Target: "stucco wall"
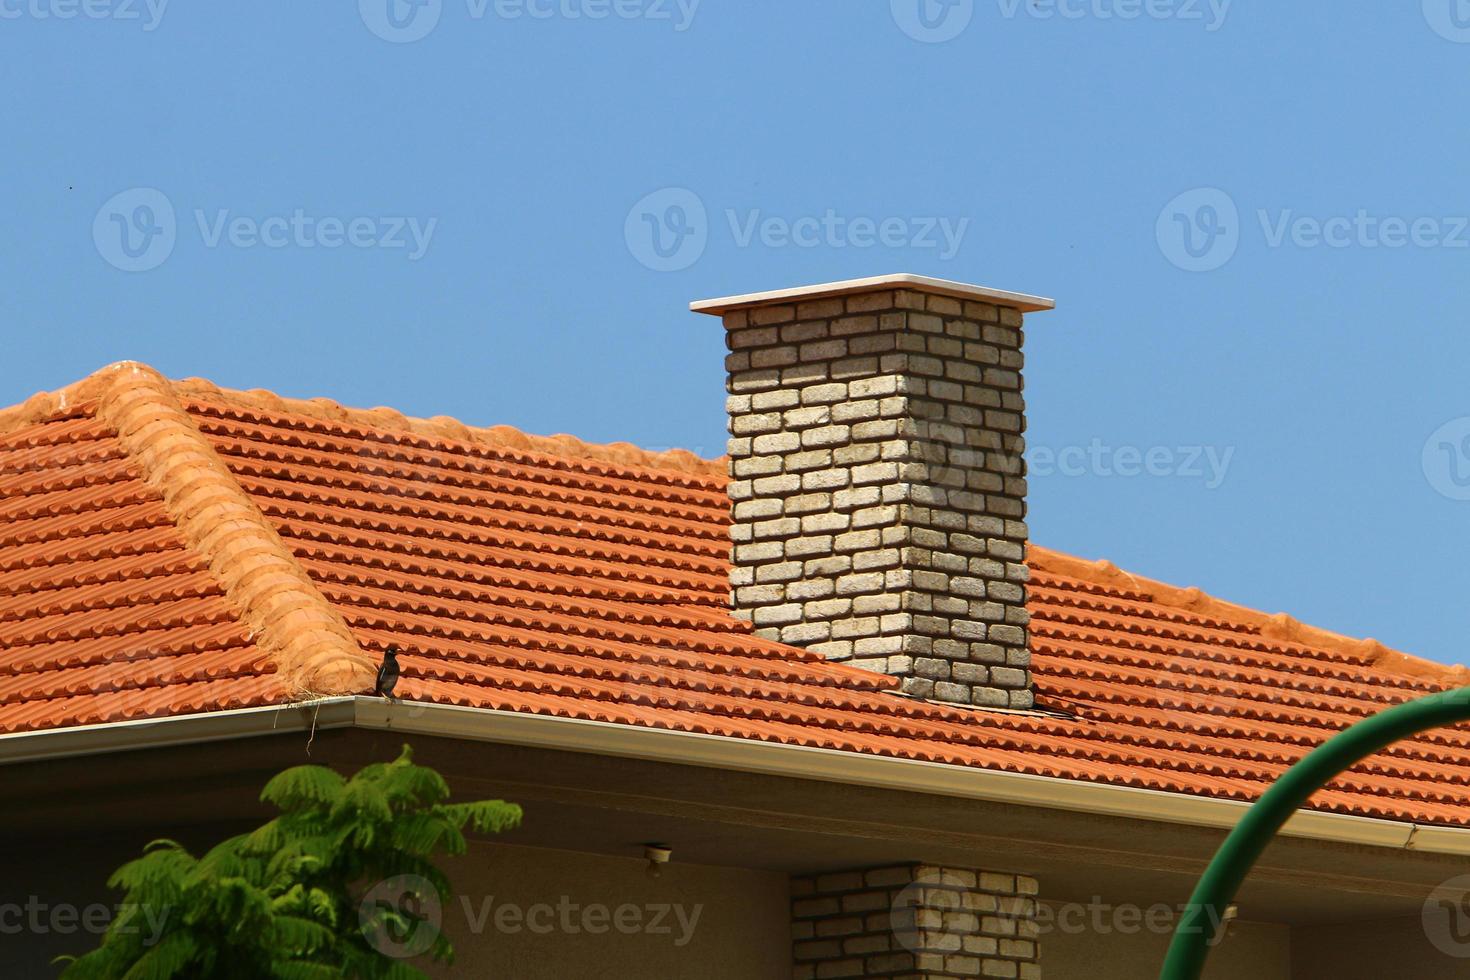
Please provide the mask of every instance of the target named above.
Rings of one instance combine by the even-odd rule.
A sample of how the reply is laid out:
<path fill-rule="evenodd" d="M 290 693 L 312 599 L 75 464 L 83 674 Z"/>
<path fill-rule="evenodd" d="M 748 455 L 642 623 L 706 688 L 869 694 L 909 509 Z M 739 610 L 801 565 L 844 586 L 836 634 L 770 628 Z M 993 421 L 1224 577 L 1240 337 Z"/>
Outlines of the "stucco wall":
<path fill-rule="evenodd" d="M 1381 980 L 1388 977 L 1411 977 L 1415 980 L 1459 980 L 1470 975 L 1470 920 L 1463 941 L 1450 941 L 1448 947 L 1463 955 L 1451 956 L 1430 941 L 1419 916 L 1399 919 L 1290 928 L 1280 925 L 1237 922 L 1228 939 L 1211 954 L 1208 980 L 1233 980 L 1244 976 L 1256 980 Z M 1157 975 L 1169 938 L 1144 931 L 1134 934 L 1065 931 L 1053 930 L 1041 937 L 1042 964 L 1044 980 L 1130 980 Z"/>
<path fill-rule="evenodd" d="M 1376 980 L 1387 977 L 1411 977 L 1415 980 L 1445 980 L 1470 976 L 1470 934 L 1441 936 L 1447 950 L 1458 951 L 1459 957 L 1440 950 L 1428 938 L 1421 917 L 1314 927 L 1300 927 L 1293 932 L 1293 980 Z"/>
<path fill-rule="evenodd" d="M 519 980 L 708 978 L 712 980 L 790 980 L 789 882 L 785 874 L 693 866 L 674 861 L 659 880 L 648 878 L 643 861 L 565 851 L 476 843 L 467 855 L 445 863 L 457 896 L 443 911 L 444 928 L 458 949 L 457 965 L 430 971 L 446 977 L 513 977 Z M 0 871 L 0 976 L 8 980 L 55 978 L 59 971 L 48 962 L 59 953 L 82 953 L 96 946 L 109 907 L 120 897 L 104 888 L 103 879 L 121 863 L 135 856 L 147 837 L 128 837 L 119 840 L 23 848 Z M 188 834 L 175 834 L 197 852 L 224 834 Z M 101 918 L 90 934 L 81 918 L 94 913 Z M 520 910 L 520 917 L 501 911 L 507 906 Z"/>
<path fill-rule="evenodd" d="M 440 976 L 509 976 L 521 980 L 684 978 L 704 980 L 788 980 L 791 974 L 789 887 L 784 874 L 679 864 L 677 851 L 660 879 L 648 878 L 642 859 L 615 858 L 568 851 L 481 844 L 446 866 L 458 896 L 444 912 L 445 928 L 458 949 L 457 966 Z"/>
<path fill-rule="evenodd" d="M 158 832 L 62 841 L 17 840 L 0 863 L 0 976 L 7 980 L 52 980 L 61 970 L 50 961 L 58 955 L 80 955 L 97 947 L 122 895 L 105 887 L 106 878 L 124 862 L 136 858 L 147 841 L 160 837 L 175 838 L 198 853 L 208 844 L 226 835 L 224 831 L 210 836 L 191 835 L 187 829 L 161 828 Z M 137 927 L 145 936 L 155 934 L 160 925 L 137 919 Z"/>
<path fill-rule="evenodd" d="M 1047 930 L 1041 938 L 1041 964 L 1044 980 L 1135 980 L 1157 976 L 1171 936 L 1139 927 L 1135 933 L 1132 922 L 1117 923 L 1109 917 L 1103 930 L 1090 927 L 1083 931 L 1059 926 Z M 1236 922 L 1225 940 L 1211 954 L 1205 980 L 1300 980 L 1292 971 L 1290 929 L 1279 925 Z"/>
<path fill-rule="evenodd" d="M 660 880 L 646 877 L 643 860 L 478 842 L 468 854 L 447 864 L 457 896 L 444 911 L 444 927 L 460 951 L 457 966 L 436 971 L 442 977 L 512 976 L 520 980 L 709 978 L 713 980 L 786 980 L 790 975 L 789 885 L 785 874 L 687 865 L 676 859 Z M 1398 976 L 1437 980 L 1470 976 L 1470 957 L 1450 957 L 1430 941 L 1418 916 L 1306 928 L 1238 921 L 1211 957 L 1208 980 L 1372 980 Z M 0 872 L 0 907 L 9 906 L 0 925 L 0 977 L 25 979 L 57 976 L 50 957 L 92 949 L 97 939 L 79 919 L 93 906 L 118 901 L 101 880 L 157 833 L 61 844 L 29 842 L 16 849 Z M 1055 918 L 1056 905 L 1040 940 L 1044 980 L 1135 980 L 1157 975 L 1169 936 L 1108 915 L 1101 929 Z M 181 829 L 171 834 L 197 850 L 225 835 L 224 829 L 203 832 Z M 1470 955 L 1469 922 L 1460 951 Z"/>

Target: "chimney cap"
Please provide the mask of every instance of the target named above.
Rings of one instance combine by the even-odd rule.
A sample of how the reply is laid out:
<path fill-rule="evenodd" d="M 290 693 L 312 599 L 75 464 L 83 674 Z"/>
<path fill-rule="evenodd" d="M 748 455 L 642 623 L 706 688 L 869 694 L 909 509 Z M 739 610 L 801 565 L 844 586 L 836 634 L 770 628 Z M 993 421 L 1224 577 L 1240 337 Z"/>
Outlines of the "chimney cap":
<path fill-rule="evenodd" d="M 1052 299 L 908 273 L 886 275 L 803 286 L 695 301 L 690 304 L 691 311 L 719 316 L 732 311 L 773 304 L 820 299 L 875 291 L 883 289 L 909 289 L 963 299 L 976 300 L 1025 312 L 1053 310 L 1056 302 Z"/>

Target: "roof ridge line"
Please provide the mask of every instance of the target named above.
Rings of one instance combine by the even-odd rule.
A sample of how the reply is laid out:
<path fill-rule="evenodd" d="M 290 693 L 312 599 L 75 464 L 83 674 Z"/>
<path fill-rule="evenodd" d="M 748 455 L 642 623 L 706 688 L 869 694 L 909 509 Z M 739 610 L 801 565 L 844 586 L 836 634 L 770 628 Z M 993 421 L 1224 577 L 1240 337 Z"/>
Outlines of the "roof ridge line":
<path fill-rule="evenodd" d="M 146 483 L 162 494 L 165 507 L 188 545 L 200 553 L 253 634 L 259 647 L 271 657 L 290 695 L 341 695 L 371 690 L 376 666 L 355 640 L 344 621 L 251 500 L 182 406 L 173 383 L 153 369 L 137 362 L 121 362 L 92 375 L 98 418 L 113 428 L 121 445 L 140 469 Z"/>
<path fill-rule="evenodd" d="M 1194 586 L 1181 587 L 1129 573 L 1105 559 L 1091 561 L 1032 544 L 1027 551 L 1028 558 L 1039 570 L 1088 582 L 1146 593 L 1155 604 L 1194 613 L 1241 620 L 1260 629 L 1262 637 L 1344 652 L 1363 658 L 1365 665 L 1417 679 L 1434 681 L 1455 687 L 1470 686 L 1470 668 L 1460 665 L 1445 665 L 1396 650 L 1372 638 L 1357 638 L 1300 622 L 1285 613 L 1270 614 L 1216 597 Z"/>
<path fill-rule="evenodd" d="M 320 421 L 354 424 L 366 428 L 404 431 L 430 439 L 446 439 L 505 449 L 533 452 L 550 456 L 722 478 L 727 476 L 725 457 L 706 459 L 685 449 L 649 450 L 624 441 L 604 444 L 586 442 L 570 434 L 534 435 L 508 425 L 476 427 L 444 414 L 427 419 L 406 415 L 392 407 L 354 408 L 324 397 L 305 399 L 289 398 L 264 389 L 239 390 L 222 387 L 207 379 L 192 377 L 168 382 L 175 395 L 203 396 L 233 407 L 297 414 Z M 0 436 L 67 410 L 71 406 L 95 399 L 106 385 L 111 372 L 121 366 L 134 365 L 147 368 L 139 362 L 123 361 L 100 369 L 86 378 L 53 391 L 38 392 L 22 403 L 0 410 Z"/>

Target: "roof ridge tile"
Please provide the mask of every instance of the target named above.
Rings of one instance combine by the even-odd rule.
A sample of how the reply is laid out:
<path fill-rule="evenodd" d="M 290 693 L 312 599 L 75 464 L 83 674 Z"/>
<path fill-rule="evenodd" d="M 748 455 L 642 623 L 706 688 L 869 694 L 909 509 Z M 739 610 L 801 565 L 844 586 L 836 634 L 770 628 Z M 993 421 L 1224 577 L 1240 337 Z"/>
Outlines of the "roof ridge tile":
<path fill-rule="evenodd" d="M 1283 613 L 1271 614 L 1215 597 L 1194 586 L 1183 588 L 1129 573 L 1105 560 L 1091 561 L 1031 544 L 1028 549 L 1028 562 L 1034 569 L 1048 574 L 1069 577 L 1091 585 L 1121 590 L 1148 597 L 1147 601 L 1162 606 L 1239 622 L 1258 629 L 1262 637 L 1326 650 L 1358 658 L 1364 665 L 1400 675 L 1455 687 L 1470 686 L 1470 668 L 1459 665 L 1444 665 L 1392 649 L 1373 638 L 1360 639 L 1302 623 Z"/>
<path fill-rule="evenodd" d="M 329 603 L 190 418 L 180 402 L 173 384 L 150 367 L 126 361 L 91 377 L 99 382 L 97 416 L 111 425 L 124 448 L 139 465 L 145 481 L 159 493 L 187 543 L 205 557 L 235 608 L 241 612 L 292 694 L 349 694 L 371 689 L 375 665 L 356 642 L 341 615 Z"/>
<path fill-rule="evenodd" d="M 238 409 L 295 414 L 321 422 L 354 425 L 369 429 L 403 432 L 432 440 L 451 440 L 566 459 L 580 459 L 622 466 L 678 472 L 693 476 L 725 478 L 725 458 L 706 459 L 684 449 L 657 451 L 644 449 L 626 442 L 603 444 L 588 443 L 566 433 L 539 437 L 506 425 L 475 427 L 443 414 L 426 419 L 409 416 L 389 407 L 352 408 L 327 398 L 295 399 L 262 389 L 243 391 L 221 387 L 206 379 L 194 377 L 166 382 L 176 396 L 202 397 Z M 56 416 L 78 412 L 78 406 L 99 396 L 118 369 L 154 370 L 138 362 L 124 361 L 103 368 L 80 381 L 49 392 L 39 392 L 19 405 L 0 410 L 0 436 Z"/>

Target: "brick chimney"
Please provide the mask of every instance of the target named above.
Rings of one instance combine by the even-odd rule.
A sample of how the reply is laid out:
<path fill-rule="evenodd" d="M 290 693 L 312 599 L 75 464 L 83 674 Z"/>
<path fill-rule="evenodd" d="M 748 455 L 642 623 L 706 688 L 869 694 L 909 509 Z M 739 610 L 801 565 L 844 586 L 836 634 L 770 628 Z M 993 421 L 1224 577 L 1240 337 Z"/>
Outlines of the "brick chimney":
<path fill-rule="evenodd" d="M 730 494 L 732 505 L 732 603 L 736 614 L 753 622 L 760 635 L 821 652 L 831 659 L 902 677 L 906 693 L 945 702 L 1015 708 L 1032 707 L 1027 630 L 1022 314 L 1054 307 L 1048 299 L 906 274 L 900 274 L 695 302 L 690 309 L 722 317 L 727 334 Z"/>

